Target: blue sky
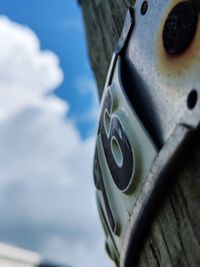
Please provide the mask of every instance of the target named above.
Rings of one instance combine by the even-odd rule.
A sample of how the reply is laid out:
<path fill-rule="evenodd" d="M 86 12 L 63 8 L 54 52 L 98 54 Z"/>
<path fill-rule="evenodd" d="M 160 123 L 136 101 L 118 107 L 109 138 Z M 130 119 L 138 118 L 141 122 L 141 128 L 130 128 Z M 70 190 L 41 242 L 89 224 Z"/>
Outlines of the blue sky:
<path fill-rule="evenodd" d="M 1 14 L 7 15 L 10 18 L 18 23 L 27 25 L 36 33 L 40 40 L 42 49 L 49 49 L 55 52 L 59 56 L 61 67 L 64 73 L 64 81 L 61 86 L 57 89 L 55 93 L 70 103 L 69 117 L 74 120 L 80 131 L 82 138 L 86 138 L 93 133 L 96 126 L 94 121 L 86 118 L 82 119 L 83 115 L 88 113 L 90 108 L 94 101 L 94 96 L 91 92 L 83 89 L 81 93 L 80 83 L 85 81 L 92 82 L 93 80 L 93 75 L 89 64 L 82 18 L 81 10 L 76 0 L 0 0 L 0 8 Z"/>
<path fill-rule="evenodd" d="M 75 1 L 71 0 L 0 0 L 0 130 L 0 212 L 1 216 L 0 231 L 0 242 L 12 244 L 39 252 L 46 258 L 69 264 L 75 267 L 108 267 L 112 266 L 104 251 L 104 236 L 97 213 L 95 193 L 93 182 L 92 170 L 95 141 L 95 130 L 97 122 L 98 110 L 97 92 L 87 56 L 87 52 L 81 16 L 81 11 Z"/>

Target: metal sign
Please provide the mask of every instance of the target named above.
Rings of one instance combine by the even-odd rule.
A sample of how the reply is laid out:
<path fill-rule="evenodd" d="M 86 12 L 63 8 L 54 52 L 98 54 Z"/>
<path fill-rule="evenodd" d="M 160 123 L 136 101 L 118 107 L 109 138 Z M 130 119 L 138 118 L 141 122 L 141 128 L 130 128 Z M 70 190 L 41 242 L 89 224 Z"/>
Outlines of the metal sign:
<path fill-rule="evenodd" d="M 94 162 L 94 176 L 97 193 L 97 204 L 106 235 L 106 248 L 108 253 L 115 262 L 122 267 L 129 266 L 130 252 L 133 257 L 143 232 L 148 223 L 149 216 L 155 201 L 161 193 L 161 189 L 169 177 L 165 175 L 186 141 L 199 126 L 200 116 L 200 109 L 198 95 L 200 91 L 200 22 L 197 1 L 163 0 L 142 1 L 138 0 L 134 8 L 128 10 L 122 34 L 113 56 L 107 78 L 102 99 Z"/>

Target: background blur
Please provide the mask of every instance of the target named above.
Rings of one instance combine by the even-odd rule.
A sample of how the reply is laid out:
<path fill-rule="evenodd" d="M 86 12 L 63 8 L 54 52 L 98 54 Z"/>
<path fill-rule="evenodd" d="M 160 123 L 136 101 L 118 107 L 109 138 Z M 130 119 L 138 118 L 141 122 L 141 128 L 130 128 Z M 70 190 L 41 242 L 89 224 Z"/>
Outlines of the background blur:
<path fill-rule="evenodd" d="M 88 59 L 81 12 L 75 0 L 0 0 L 0 7 L 0 213 L 1 217 L 0 226 L 0 241 L 36 251 L 48 258 L 69 264 L 75 267 L 103 267 L 112 266 L 104 251 L 104 238 L 97 214 L 92 174 L 92 161 L 98 112 L 98 102 L 96 89 Z"/>

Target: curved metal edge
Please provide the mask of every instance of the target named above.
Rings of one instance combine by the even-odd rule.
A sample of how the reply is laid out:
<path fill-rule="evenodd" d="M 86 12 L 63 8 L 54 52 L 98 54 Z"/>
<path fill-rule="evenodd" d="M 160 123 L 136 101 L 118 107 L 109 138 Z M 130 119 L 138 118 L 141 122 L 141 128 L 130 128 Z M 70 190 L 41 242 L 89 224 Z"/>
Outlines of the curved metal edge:
<path fill-rule="evenodd" d="M 124 24 L 121 35 L 118 42 L 114 52 L 116 54 L 114 55 L 119 55 L 119 54 L 124 48 L 128 42 L 131 34 L 134 27 L 135 21 L 135 17 L 134 8 L 130 7 L 129 7 L 127 12 L 126 15 L 125 19 Z"/>
<path fill-rule="evenodd" d="M 200 125 L 199 118 L 196 127 L 182 123 L 178 124 L 168 140 L 161 150 L 153 164 L 145 183 L 138 198 L 131 214 L 129 223 L 126 229 L 121 253 L 120 262 L 120 267 L 132 267 L 137 266 L 140 254 L 152 222 L 155 217 L 154 215 L 160 202 L 158 201 L 165 192 L 167 187 L 173 182 L 169 178 L 170 173 L 174 172 L 177 168 L 181 160 L 183 160 L 185 153 L 183 153 L 191 143 L 194 143 L 200 135 Z M 186 115 L 186 120 L 188 119 Z"/>

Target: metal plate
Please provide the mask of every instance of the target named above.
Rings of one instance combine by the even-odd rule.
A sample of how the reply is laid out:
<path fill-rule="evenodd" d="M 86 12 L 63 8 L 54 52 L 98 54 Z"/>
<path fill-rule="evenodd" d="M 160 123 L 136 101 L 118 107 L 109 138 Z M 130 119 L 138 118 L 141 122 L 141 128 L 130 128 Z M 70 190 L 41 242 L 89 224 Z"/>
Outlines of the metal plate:
<path fill-rule="evenodd" d="M 163 38 L 167 20 L 177 4 L 184 2 L 184 6 L 196 9 L 192 2 L 178 1 L 161 1 L 153 0 L 149 3 L 137 0 L 133 15 L 133 10 L 128 12 L 121 38 L 112 59 L 102 99 L 94 163 L 94 175 L 97 192 L 98 205 L 106 234 L 106 246 L 110 256 L 118 264 L 120 261 L 120 266 L 129 266 L 129 253 L 137 250 L 141 232 L 148 223 L 149 211 L 153 209 L 154 201 L 161 196 L 161 190 L 167 179 L 165 173 L 170 169 L 171 163 L 178 159 L 177 155 L 183 146 L 185 141 L 198 126 L 200 118 L 200 109 L 198 96 L 200 92 L 200 78 L 198 73 L 200 68 L 200 27 L 199 12 L 195 11 L 197 15 L 196 20 L 192 20 L 195 24 L 194 35 L 183 48 L 173 55 L 169 52 L 164 44 Z M 178 14 L 178 18 L 172 19 L 176 26 L 180 19 Z M 191 26 L 190 20 L 187 24 Z M 174 27 L 180 29 L 183 27 Z"/>

